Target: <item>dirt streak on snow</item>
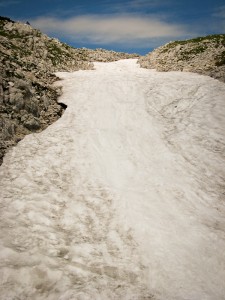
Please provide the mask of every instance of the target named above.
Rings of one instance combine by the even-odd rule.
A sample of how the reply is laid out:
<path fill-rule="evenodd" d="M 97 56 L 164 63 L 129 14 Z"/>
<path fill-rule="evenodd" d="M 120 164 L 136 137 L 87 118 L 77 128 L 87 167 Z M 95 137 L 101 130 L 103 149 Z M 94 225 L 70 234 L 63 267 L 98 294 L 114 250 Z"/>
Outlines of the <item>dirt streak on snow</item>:
<path fill-rule="evenodd" d="M 225 153 L 224 149 L 225 107 L 225 85 L 213 79 L 195 74 L 178 72 L 158 73 L 153 70 L 140 69 L 134 59 L 110 63 L 95 63 L 96 70 L 71 73 L 59 73 L 64 90 L 61 100 L 69 106 L 62 118 L 41 133 L 28 136 L 7 154 L 0 169 L 1 209 L 0 227 L 0 281 L 1 299 L 38 299 L 58 300 L 81 299 L 97 299 L 214 300 L 225 299 L 225 208 L 224 203 Z"/>

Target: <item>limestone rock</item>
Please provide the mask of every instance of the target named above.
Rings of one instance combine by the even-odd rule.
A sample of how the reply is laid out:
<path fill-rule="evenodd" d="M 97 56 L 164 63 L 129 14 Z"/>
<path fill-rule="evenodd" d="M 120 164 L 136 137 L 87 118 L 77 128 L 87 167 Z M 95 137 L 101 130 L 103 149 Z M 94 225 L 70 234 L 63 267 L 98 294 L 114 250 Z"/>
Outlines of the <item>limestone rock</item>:
<path fill-rule="evenodd" d="M 155 69 L 158 71 L 178 71 L 193 72 L 201 74 L 210 76 L 223 82 L 225 82 L 225 34 L 218 35 L 214 35 L 183 41 L 179 41 L 171 42 L 163 46 L 156 49 L 145 56 L 140 58 L 138 62 L 139 62 L 141 67 L 151 69 Z"/>
<path fill-rule="evenodd" d="M 41 124 L 38 118 L 36 118 L 32 116 L 29 119 L 24 122 L 24 126 L 31 131 L 35 131 L 39 129 L 40 129 L 41 125 Z"/>

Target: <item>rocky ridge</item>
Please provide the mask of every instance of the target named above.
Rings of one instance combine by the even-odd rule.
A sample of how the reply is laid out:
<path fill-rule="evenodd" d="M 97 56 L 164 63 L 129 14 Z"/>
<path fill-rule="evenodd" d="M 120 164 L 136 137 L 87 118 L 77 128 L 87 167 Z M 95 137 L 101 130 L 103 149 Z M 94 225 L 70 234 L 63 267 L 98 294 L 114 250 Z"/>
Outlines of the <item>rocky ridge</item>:
<path fill-rule="evenodd" d="M 180 71 L 193 72 L 201 74 L 210 76 L 223 82 L 225 82 L 225 34 L 218 35 L 210 35 L 205 37 L 201 37 L 189 40 L 181 41 L 177 41 L 171 42 L 167 44 L 156 49 L 145 56 L 140 58 L 138 61 L 141 67 L 149 69 L 155 69 L 158 71 Z"/>
<path fill-rule="evenodd" d="M 119 60 L 123 59 L 136 58 L 137 58 L 141 55 L 135 54 L 131 54 L 120 52 L 116 52 L 112 50 L 111 51 L 99 48 L 99 49 L 94 50 L 86 49 L 87 56 L 89 61 L 92 62 L 110 62 Z"/>
<path fill-rule="evenodd" d="M 58 119 L 62 114 L 65 108 L 64 105 L 57 102 L 57 98 L 61 93 L 61 89 L 52 85 L 57 79 L 53 72 L 62 71 L 72 71 L 93 69 L 93 61 L 112 61 L 127 58 L 137 57 L 137 55 L 122 53 L 100 49 L 96 50 L 73 48 L 53 38 L 50 38 L 38 30 L 31 27 L 29 23 L 25 24 L 13 21 L 8 18 L 0 17 L 0 129 L 0 164 L 7 149 L 14 145 L 19 141 L 27 134 L 41 131 Z"/>

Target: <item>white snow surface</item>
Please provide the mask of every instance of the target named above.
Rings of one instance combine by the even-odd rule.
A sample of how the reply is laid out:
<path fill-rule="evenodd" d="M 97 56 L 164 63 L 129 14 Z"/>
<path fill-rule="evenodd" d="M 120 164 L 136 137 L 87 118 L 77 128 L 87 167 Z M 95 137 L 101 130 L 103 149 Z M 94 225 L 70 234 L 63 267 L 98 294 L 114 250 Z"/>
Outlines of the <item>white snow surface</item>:
<path fill-rule="evenodd" d="M 64 86 L 60 101 L 69 105 L 61 119 L 40 133 L 27 136 L 5 156 L 0 172 L 1 203 L 0 230 L 0 298 L 6 300 L 45 299 L 49 300 L 130 299 L 177 300 L 225 300 L 225 183 L 225 153 L 224 149 L 225 111 L 225 84 L 211 78 L 190 73 L 173 72 L 163 73 L 139 68 L 135 60 L 123 60 L 111 63 L 95 63 L 96 70 L 56 74 L 64 80 L 57 83 Z"/>

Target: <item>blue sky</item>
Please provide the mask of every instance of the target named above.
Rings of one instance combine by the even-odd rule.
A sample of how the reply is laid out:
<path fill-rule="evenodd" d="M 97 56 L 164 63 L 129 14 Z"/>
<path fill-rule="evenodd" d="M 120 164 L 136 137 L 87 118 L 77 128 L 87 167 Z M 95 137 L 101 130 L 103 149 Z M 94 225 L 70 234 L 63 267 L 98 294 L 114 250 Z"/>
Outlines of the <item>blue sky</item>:
<path fill-rule="evenodd" d="M 119 51 L 133 52 L 144 54 L 161 45 L 174 40 L 191 38 L 216 33 L 225 33 L 225 5 L 224 0 L 125 0 L 51 0 L 40 0 L 36 1 L 28 0 L 0 0 L 0 15 L 9 17 L 14 20 L 21 21 L 29 21 L 33 27 L 37 28 L 52 37 L 54 37 L 75 47 L 100 48 L 104 48 Z"/>

